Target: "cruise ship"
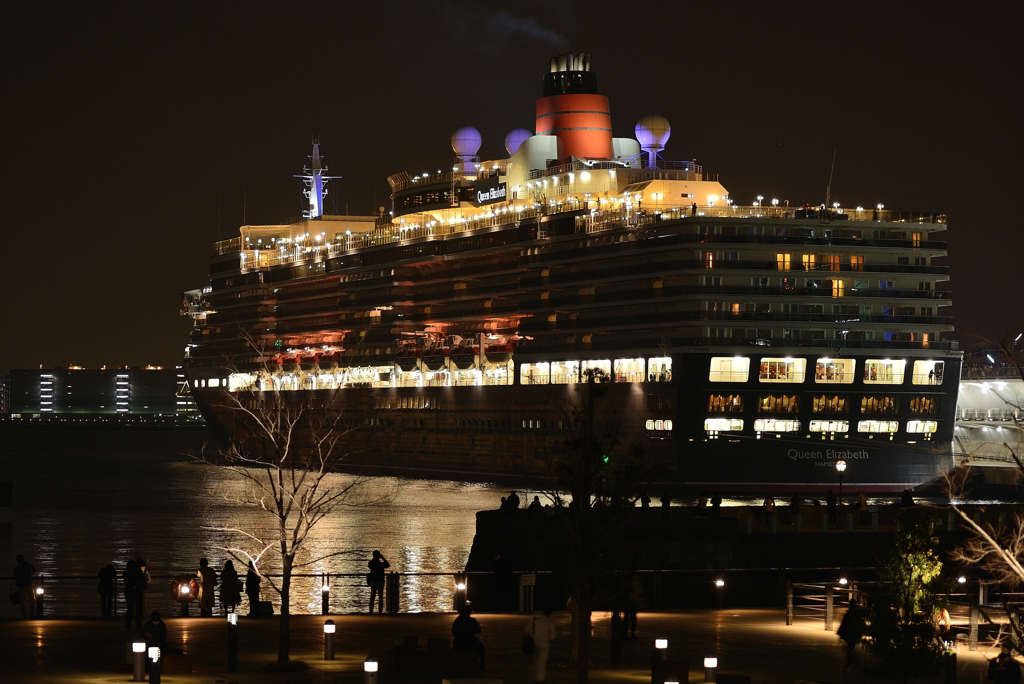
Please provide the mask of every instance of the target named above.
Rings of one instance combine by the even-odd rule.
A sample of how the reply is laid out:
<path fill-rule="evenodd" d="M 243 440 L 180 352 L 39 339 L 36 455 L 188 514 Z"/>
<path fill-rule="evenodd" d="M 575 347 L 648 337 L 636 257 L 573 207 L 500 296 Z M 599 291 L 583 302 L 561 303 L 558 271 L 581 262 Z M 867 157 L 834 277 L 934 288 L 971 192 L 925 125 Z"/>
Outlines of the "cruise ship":
<path fill-rule="evenodd" d="M 537 482 L 554 474 L 566 436 L 567 408 L 589 378 L 606 384 L 597 426 L 617 438 L 610 460 L 640 446 L 660 487 L 741 492 L 825 491 L 838 485 L 837 461 L 845 462 L 845 485 L 864 492 L 898 492 L 938 478 L 953 467 L 952 443 L 962 356 L 943 335 L 953 329 L 948 314 L 947 267 L 936 263 L 945 253 L 945 215 L 818 202 L 796 206 L 763 196 L 744 204 L 696 162 L 668 160 L 669 121 L 657 114 L 636 123 L 635 138 L 613 138 L 609 101 L 599 93 L 590 55 L 569 53 L 552 59 L 543 80 L 534 129 L 513 129 L 504 140 L 508 157 L 481 159 L 481 134 L 472 127 L 459 128 L 451 138 L 454 158 L 439 168 L 390 175 L 391 206 L 367 217 L 323 213 L 329 177 L 317 142 L 302 175 L 309 206 L 303 217 L 276 225 L 246 225 L 215 238 L 208 285 L 183 294 L 184 312 L 195 319 L 184 362 L 195 400 L 222 440 L 245 433 L 231 398 L 251 407 L 283 400 L 329 416 L 349 432 L 350 467 L 378 473 L 475 481 Z"/>

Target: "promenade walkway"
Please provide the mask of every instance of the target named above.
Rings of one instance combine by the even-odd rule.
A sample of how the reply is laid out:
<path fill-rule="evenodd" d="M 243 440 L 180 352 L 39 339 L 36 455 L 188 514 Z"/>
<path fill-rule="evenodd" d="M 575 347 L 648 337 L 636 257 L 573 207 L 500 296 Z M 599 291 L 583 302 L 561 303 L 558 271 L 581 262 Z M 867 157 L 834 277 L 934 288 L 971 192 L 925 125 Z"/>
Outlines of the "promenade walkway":
<path fill-rule="evenodd" d="M 867 656 L 858 648 L 858 661 L 849 672 L 842 671 L 846 652 L 834 632 L 825 632 L 821 622 L 803 621 L 786 628 L 784 612 L 776 609 L 726 609 L 640 613 L 637 641 L 623 641 L 621 666 L 610 666 L 609 613 L 595 613 L 591 679 L 596 684 L 641 684 L 650 681 L 651 651 L 655 637 L 668 638 L 670 659 L 687 659 L 690 664 L 690 682 L 703 682 L 702 657 L 713 653 L 719 657 L 720 672 L 749 675 L 755 684 L 807 682 L 862 683 L 878 681 L 863 673 Z M 425 639 L 448 637 L 453 614 L 416 614 L 394 616 L 332 615 L 337 624 L 336 661 L 323 661 L 322 616 L 292 616 L 292 657 L 308 662 L 307 672 L 271 673 L 262 668 L 276 659 L 277 618 L 240 618 L 238 672 L 227 673 L 227 626 L 224 618 L 168 618 L 169 640 L 181 642 L 193 659 L 193 674 L 163 674 L 164 684 L 235 682 L 239 684 L 363 683 L 362 662 L 369 653 L 379 658 L 406 635 L 419 636 L 422 650 Z M 122 620 L 79 619 L 0 622 L 0 683 L 118 683 L 131 681 L 131 671 L 125 660 L 125 633 Z M 521 633 L 529 617 L 521 614 L 478 614 L 487 655 L 487 670 L 453 675 L 458 678 L 484 677 L 522 684 L 530 681 L 529 659 L 520 653 Z M 569 668 L 569 613 L 562 611 L 553 616 L 560 636 L 552 648 L 547 681 L 556 684 L 575 682 L 575 671 Z M 983 682 L 991 649 L 958 653 L 958 682 Z M 424 671 L 409 674 L 381 671 L 379 683 L 440 683 L 445 673 Z"/>

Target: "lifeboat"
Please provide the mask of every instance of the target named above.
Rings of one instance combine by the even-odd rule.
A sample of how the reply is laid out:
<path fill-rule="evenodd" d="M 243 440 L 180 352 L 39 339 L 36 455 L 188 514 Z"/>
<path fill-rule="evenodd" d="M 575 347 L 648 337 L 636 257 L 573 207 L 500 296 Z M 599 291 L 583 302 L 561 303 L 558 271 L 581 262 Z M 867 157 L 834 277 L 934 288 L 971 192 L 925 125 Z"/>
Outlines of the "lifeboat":
<path fill-rule="evenodd" d="M 280 354 L 276 354 L 272 357 L 265 360 L 267 370 L 272 374 L 276 372 L 280 372 L 283 368 L 284 364 L 284 357 Z"/>
<path fill-rule="evenodd" d="M 283 356 L 282 370 L 289 372 L 297 372 L 300 367 L 301 357 L 298 355 Z"/>
<path fill-rule="evenodd" d="M 436 343 L 424 350 L 422 358 L 424 363 L 429 370 L 438 370 L 444 367 L 449 355 L 449 349 L 441 343 Z"/>
<path fill-rule="evenodd" d="M 407 343 L 396 353 L 396 362 L 403 371 L 408 372 L 416 369 L 420 356 L 420 350 L 415 343 Z"/>
<path fill-rule="evenodd" d="M 473 346 L 471 342 L 464 340 L 456 348 L 451 351 L 451 359 L 458 369 L 467 369 L 472 367 L 476 364 L 477 356 L 479 353 L 479 348 Z"/>
<path fill-rule="evenodd" d="M 318 367 L 319 357 L 315 354 L 308 353 L 300 356 L 300 367 L 303 372 L 312 372 Z"/>
<path fill-rule="evenodd" d="M 319 366 L 322 371 L 333 371 L 338 367 L 339 355 L 339 351 L 334 351 L 321 355 L 319 359 Z"/>
<path fill-rule="evenodd" d="M 488 362 L 496 364 L 504 364 L 512 357 L 514 346 L 511 341 L 505 340 L 491 344 L 487 344 L 485 348 L 485 354 Z"/>

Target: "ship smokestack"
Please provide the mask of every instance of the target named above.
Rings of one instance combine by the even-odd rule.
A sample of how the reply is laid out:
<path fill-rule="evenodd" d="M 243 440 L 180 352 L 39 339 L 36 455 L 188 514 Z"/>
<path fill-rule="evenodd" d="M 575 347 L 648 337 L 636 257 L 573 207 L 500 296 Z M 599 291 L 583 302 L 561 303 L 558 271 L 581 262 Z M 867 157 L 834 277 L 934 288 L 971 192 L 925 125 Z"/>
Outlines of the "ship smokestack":
<path fill-rule="evenodd" d="M 536 135 L 555 135 L 558 139 L 558 163 L 563 163 L 573 156 L 592 159 L 609 159 L 613 156 L 611 120 L 608 99 L 598 94 L 596 75 L 591 69 L 591 55 L 584 53 L 565 53 L 552 58 L 550 62 L 550 71 L 544 75 L 543 97 L 537 101 Z"/>

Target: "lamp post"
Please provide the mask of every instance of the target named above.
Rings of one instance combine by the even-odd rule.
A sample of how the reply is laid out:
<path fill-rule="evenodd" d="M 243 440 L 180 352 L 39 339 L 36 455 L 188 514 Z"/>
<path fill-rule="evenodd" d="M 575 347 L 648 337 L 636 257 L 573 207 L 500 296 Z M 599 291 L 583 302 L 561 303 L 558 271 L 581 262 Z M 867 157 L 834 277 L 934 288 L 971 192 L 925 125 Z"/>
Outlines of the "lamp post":
<path fill-rule="evenodd" d="M 656 638 L 652 652 L 651 675 L 651 680 L 652 684 L 663 684 L 664 662 L 666 660 L 668 644 L 668 640 L 664 638 Z"/>
<path fill-rule="evenodd" d="M 36 595 L 35 599 L 36 615 L 37 619 L 43 619 L 44 615 L 44 605 L 43 607 L 44 590 L 42 586 L 37 586 L 34 590 Z"/>
<path fill-rule="evenodd" d="M 709 655 L 703 659 L 704 671 L 704 682 L 717 682 L 716 672 L 718 665 L 718 661 L 717 657 L 713 655 Z"/>
<path fill-rule="evenodd" d="M 846 464 L 845 460 L 838 460 L 835 465 L 838 474 L 839 482 L 839 506 L 838 513 L 839 523 L 842 524 L 842 512 L 843 504 L 842 487 L 843 479 L 846 468 Z"/>
<path fill-rule="evenodd" d="M 150 666 L 149 679 L 149 684 L 160 684 L 161 678 L 161 673 L 162 665 L 160 661 L 161 653 L 161 649 L 158 647 L 149 647 L 148 652 L 149 659 L 151 660 Z"/>
<path fill-rule="evenodd" d="M 330 600 L 330 581 L 328 575 L 322 575 L 322 582 L 321 590 L 322 598 L 322 615 L 326 615 L 330 614 L 329 604 Z"/>
<path fill-rule="evenodd" d="M 140 640 L 132 642 L 133 660 L 133 681 L 137 682 L 141 682 L 145 680 L 146 643 Z"/>

